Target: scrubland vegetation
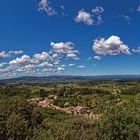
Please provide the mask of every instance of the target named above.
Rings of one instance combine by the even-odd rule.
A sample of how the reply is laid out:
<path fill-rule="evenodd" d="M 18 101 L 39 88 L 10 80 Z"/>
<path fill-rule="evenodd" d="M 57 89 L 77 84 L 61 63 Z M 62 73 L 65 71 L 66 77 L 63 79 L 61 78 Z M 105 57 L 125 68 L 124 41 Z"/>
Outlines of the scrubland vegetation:
<path fill-rule="evenodd" d="M 131 81 L 105 81 L 83 82 L 74 82 L 40 83 L 17 84 L 3 85 L 0 86 L 0 140 L 139 140 L 140 130 L 140 82 L 133 80 Z"/>

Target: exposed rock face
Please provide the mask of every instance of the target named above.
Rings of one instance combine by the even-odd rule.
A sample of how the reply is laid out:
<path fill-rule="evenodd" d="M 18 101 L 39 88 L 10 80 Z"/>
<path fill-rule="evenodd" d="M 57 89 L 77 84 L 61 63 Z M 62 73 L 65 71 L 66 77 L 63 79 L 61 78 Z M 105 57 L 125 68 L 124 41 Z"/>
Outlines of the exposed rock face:
<path fill-rule="evenodd" d="M 81 115 L 87 118 L 87 117 L 90 118 L 98 119 L 99 115 L 94 114 L 89 108 L 80 106 L 72 107 L 74 106 L 69 107 L 68 108 L 69 104 L 67 101 L 64 106 L 66 107 L 62 108 L 53 104 L 53 100 L 51 99 L 47 99 L 47 98 L 43 100 L 41 99 L 43 98 L 33 98 L 29 101 L 32 103 L 42 107 L 47 107 L 53 109 L 59 110 L 65 112 L 69 114 L 76 115 Z"/>
<path fill-rule="evenodd" d="M 66 102 L 64 105 L 64 107 L 68 107 L 70 105 L 69 102 Z"/>

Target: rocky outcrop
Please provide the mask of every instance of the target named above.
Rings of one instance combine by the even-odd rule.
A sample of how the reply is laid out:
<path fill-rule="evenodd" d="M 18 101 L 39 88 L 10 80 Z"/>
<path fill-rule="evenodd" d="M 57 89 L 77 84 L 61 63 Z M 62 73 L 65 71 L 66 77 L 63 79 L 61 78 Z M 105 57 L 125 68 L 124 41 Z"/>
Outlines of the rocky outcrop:
<path fill-rule="evenodd" d="M 80 106 L 72 107 L 74 106 L 68 107 L 66 107 L 62 108 L 53 104 L 53 100 L 51 99 L 47 99 L 47 98 L 43 100 L 41 99 L 43 98 L 33 98 L 29 101 L 32 103 L 42 107 L 47 107 L 53 109 L 59 110 L 69 114 L 76 115 L 81 115 L 85 117 L 91 118 L 98 119 L 99 115 L 95 114 L 87 107 Z"/>

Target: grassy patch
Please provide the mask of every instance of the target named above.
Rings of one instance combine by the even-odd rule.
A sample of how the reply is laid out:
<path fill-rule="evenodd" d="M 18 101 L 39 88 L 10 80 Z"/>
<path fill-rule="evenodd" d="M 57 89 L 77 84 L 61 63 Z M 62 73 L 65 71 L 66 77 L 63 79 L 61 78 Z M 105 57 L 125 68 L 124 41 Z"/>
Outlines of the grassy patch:
<path fill-rule="evenodd" d="M 138 98 L 138 96 L 134 95 L 123 95 L 121 96 L 122 100 L 123 100 L 127 102 L 129 102 Z"/>

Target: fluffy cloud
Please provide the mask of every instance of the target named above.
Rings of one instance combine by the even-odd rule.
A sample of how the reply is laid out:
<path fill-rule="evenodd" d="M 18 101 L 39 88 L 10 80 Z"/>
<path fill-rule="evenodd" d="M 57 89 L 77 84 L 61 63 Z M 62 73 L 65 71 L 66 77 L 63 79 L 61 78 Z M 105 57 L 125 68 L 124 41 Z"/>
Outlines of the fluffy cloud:
<path fill-rule="evenodd" d="M 40 64 L 39 67 L 43 67 L 52 68 L 53 66 L 54 65 L 47 62 L 44 62 Z"/>
<path fill-rule="evenodd" d="M 50 6 L 50 2 L 47 0 L 40 0 L 39 5 L 38 11 L 39 9 L 39 11 L 43 11 L 42 10 L 46 12 L 48 16 L 52 16 L 57 14 L 56 10 Z"/>
<path fill-rule="evenodd" d="M 79 11 L 77 16 L 75 17 L 75 21 L 79 23 L 80 22 L 82 22 L 88 25 L 93 25 L 94 21 L 92 18 L 92 15 L 89 13 L 85 11 L 83 10 L 85 9 L 83 9 Z"/>
<path fill-rule="evenodd" d="M 99 56 L 94 56 L 94 59 L 97 60 L 101 60 L 101 57 Z"/>
<path fill-rule="evenodd" d="M 51 56 L 55 59 L 56 57 L 56 59 L 59 58 L 59 54 L 56 53 Z"/>
<path fill-rule="evenodd" d="M 71 54 L 67 54 L 67 58 L 76 60 L 80 60 L 79 59 L 76 54 L 70 53 Z"/>
<path fill-rule="evenodd" d="M 136 48 L 138 49 L 133 49 L 131 50 L 135 53 L 140 53 L 140 47 Z"/>
<path fill-rule="evenodd" d="M 75 50 L 74 47 L 75 45 L 71 42 L 61 42 L 57 43 L 51 42 L 51 44 L 50 44 L 54 50 L 55 52 L 60 53 L 68 54 L 69 53 L 79 53 L 79 51 Z"/>
<path fill-rule="evenodd" d="M 120 37 L 116 36 L 112 36 L 107 39 L 103 38 L 94 40 L 93 46 L 93 50 L 96 54 L 103 55 L 117 55 L 122 53 L 125 54 L 130 55 L 131 53 L 128 46 L 123 43 L 124 42 L 120 40 Z"/>
<path fill-rule="evenodd" d="M 98 25 L 102 23 L 103 22 L 102 17 L 102 13 L 104 12 L 104 8 L 102 7 L 94 7 L 96 8 L 92 9 L 91 13 L 87 12 L 83 9 L 80 10 L 75 18 L 75 20 L 77 23 L 82 22 L 87 25 Z"/>
<path fill-rule="evenodd" d="M 33 57 L 38 60 L 40 61 L 47 60 L 51 60 L 51 56 L 47 53 L 49 52 L 44 52 L 36 54 L 33 56 Z"/>
<path fill-rule="evenodd" d="M 26 55 L 21 56 L 23 57 L 17 58 L 9 62 L 10 65 L 16 65 L 26 63 L 31 61 L 31 60 L 30 56 Z"/>
<path fill-rule="evenodd" d="M 9 54 L 4 51 L 3 51 L 1 52 L 0 53 L 0 59 L 6 58 L 9 57 Z"/>
<path fill-rule="evenodd" d="M 54 63 L 54 65 L 59 65 L 60 64 L 60 60 L 56 60 Z"/>
<path fill-rule="evenodd" d="M 9 57 L 10 58 L 5 60 L 8 62 L 3 62 L 3 59 L 2 62 L 0 64 L 0 78 L 4 78 L 4 76 L 6 73 L 8 77 L 9 74 L 9 77 L 29 75 L 40 74 L 38 75 L 49 74 L 55 74 L 55 72 L 63 72 L 65 69 L 66 65 L 62 64 L 62 63 L 68 59 L 78 60 L 80 58 L 78 57 L 79 51 L 75 49 L 75 45 L 71 42 L 61 42 L 57 43 L 51 42 L 49 51 L 45 51 L 31 55 L 24 54 L 19 57 L 15 57 L 15 56 L 23 53 L 23 51 L 12 51 L 6 52 L 4 51 L 0 52 L 0 58 L 5 58 Z M 67 64 L 70 66 L 73 66 L 71 65 Z"/>
<path fill-rule="evenodd" d="M 30 72 L 33 72 L 35 67 L 35 65 L 33 64 L 27 64 L 27 65 L 20 67 L 19 66 L 16 70 L 16 72 L 28 72 L 26 73 Z"/>
<path fill-rule="evenodd" d="M 59 73 L 60 71 L 64 71 L 65 70 L 64 67 L 58 67 L 57 71 L 58 69 Z"/>
<path fill-rule="evenodd" d="M 78 53 L 79 55 L 79 51 L 73 48 L 76 46 L 71 42 L 61 42 L 57 43 L 51 42 L 51 44 L 50 44 L 53 49 L 54 52 L 57 53 L 58 53 L 57 56 L 56 56 L 56 54 L 52 56 L 55 57 L 59 57 L 58 56 L 59 53 L 59 56 L 61 54 L 65 54 L 68 59 L 72 59 L 77 60 L 79 59 L 77 55 Z"/>
<path fill-rule="evenodd" d="M 61 65 L 59 66 L 58 66 L 56 70 L 57 72 L 61 72 L 65 70 L 66 65 Z"/>
<path fill-rule="evenodd" d="M 3 51 L 0 52 L 0 59 L 2 59 L 10 57 L 14 55 L 22 54 L 23 52 L 24 51 L 19 51 L 15 50 L 17 51 L 11 51 L 7 52 Z"/>

